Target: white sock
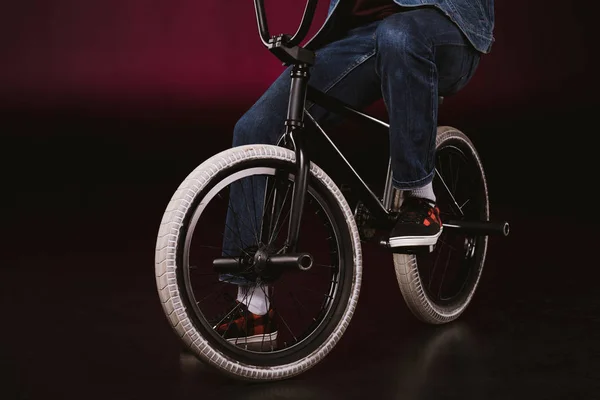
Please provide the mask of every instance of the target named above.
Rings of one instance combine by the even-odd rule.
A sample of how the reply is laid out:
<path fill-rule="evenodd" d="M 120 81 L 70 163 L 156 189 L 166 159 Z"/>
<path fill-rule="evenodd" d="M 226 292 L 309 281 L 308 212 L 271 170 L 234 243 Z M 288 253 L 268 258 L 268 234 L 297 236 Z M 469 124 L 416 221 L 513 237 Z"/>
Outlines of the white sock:
<path fill-rule="evenodd" d="M 238 291 L 237 300 L 247 306 L 248 310 L 254 314 L 260 315 L 264 315 L 268 312 L 270 305 L 268 295 L 268 287 L 263 284 L 258 284 L 254 285 L 238 285 Z"/>
<path fill-rule="evenodd" d="M 423 198 L 428 200 L 434 203 L 436 202 L 436 197 L 434 193 L 432 183 L 430 183 L 420 188 L 412 189 L 404 191 L 405 197 L 414 197 Z"/>

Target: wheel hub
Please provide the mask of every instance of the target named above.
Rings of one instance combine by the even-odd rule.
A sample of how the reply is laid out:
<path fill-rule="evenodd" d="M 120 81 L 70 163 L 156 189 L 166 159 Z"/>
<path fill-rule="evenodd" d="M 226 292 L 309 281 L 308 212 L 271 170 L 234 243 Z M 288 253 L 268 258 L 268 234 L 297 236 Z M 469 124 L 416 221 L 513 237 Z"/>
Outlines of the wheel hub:
<path fill-rule="evenodd" d="M 269 255 L 265 248 L 255 251 L 254 258 L 250 261 L 256 274 L 260 276 L 267 272 L 267 262 Z"/>

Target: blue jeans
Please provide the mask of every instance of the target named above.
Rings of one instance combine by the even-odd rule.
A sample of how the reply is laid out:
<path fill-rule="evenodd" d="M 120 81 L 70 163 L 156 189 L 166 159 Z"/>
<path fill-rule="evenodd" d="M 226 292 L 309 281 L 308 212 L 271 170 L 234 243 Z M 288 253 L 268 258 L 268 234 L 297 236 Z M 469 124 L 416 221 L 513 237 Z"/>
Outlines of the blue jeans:
<path fill-rule="evenodd" d="M 438 106 L 438 96 L 452 94 L 463 88 L 473 75 L 478 65 L 480 56 L 457 26 L 436 8 L 417 8 L 397 13 L 382 20 L 352 29 L 336 40 L 316 50 L 316 61 L 311 70 L 310 85 L 359 109 L 369 106 L 383 97 L 389 116 L 390 128 L 389 137 L 394 187 L 403 190 L 422 187 L 433 180 Z M 275 144 L 283 133 L 291 81 L 288 68 L 235 124 L 233 146 L 262 143 Z M 242 184 L 234 184 L 231 188 L 231 208 L 240 213 L 247 212 L 248 204 L 256 204 L 255 215 L 260 216 L 262 212 L 261 200 L 264 192 L 251 202 L 244 198 Z M 306 108 L 319 124 L 335 123 L 339 117 L 310 102 Z M 248 242 L 252 242 L 250 233 L 242 234 Z M 225 234 L 225 244 L 230 244 L 231 235 Z M 228 223 L 234 225 L 232 215 L 228 215 Z M 224 246 L 225 249 L 237 246 Z"/>

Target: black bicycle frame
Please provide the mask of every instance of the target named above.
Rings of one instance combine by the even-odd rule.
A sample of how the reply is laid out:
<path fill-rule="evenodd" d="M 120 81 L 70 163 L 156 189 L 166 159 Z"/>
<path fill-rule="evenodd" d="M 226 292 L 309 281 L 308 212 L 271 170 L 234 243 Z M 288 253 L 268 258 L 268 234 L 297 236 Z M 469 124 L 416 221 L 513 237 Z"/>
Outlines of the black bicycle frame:
<path fill-rule="evenodd" d="M 285 132 L 280 141 L 295 151 L 297 170 L 293 191 L 288 236 L 289 249 L 294 253 L 298 234 L 309 172 L 310 159 L 305 147 L 305 129 L 304 116 L 308 117 L 314 127 L 314 133 L 322 137 L 325 147 L 320 146 L 319 151 L 325 158 L 337 160 L 336 168 L 341 169 L 350 180 L 349 184 L 364 204 L 377 220 L 391 220 L 392 215 L 390 211 L 392 203 L 391 164 L 388 164 L 388 168 L 382 200 L 374 193 L 310 113 L 304 110 L 304 104 L 307 99 L 329 111 L 364 122 L 370 122 L 380 127 L 389 128 L 388 124 L 361 112 L 338 100 L 308 85 L 308 68 L 303 64 L 293 66 L 291 73 L 292 79 L 288 112 L 285 124 Z"/>
<path fill-rule="evenodd" d="M 316 53 L 298 45 L 308 33 L 319 0 L 308 0 L 297 32 L 292 36 L 283 34 L 271 37 L 269 33 L 264 5 L 264 0 L 254 0 L 258 27 L 261 40 L 266 47 L 286 65 L 293 65 L 290 72 L 291 80 L 288 108 L 285 123 L 285 131 L 279 143 L 295 151 L 297 171 L 293 188 L 291 210 L 288 231 L 287 252 L 295 253 L 298 238 L 309 174 L 310 160 L 305 149 L 304 118 L 308 116 L 315 128 L 316 133 L 323 137 L 327 147 L 318 149 L 322 152 L 328 152 L 330 157 L 338 158 L 340 168 L 346 171 L 350 185 L 375 219 L 384 222 L 393 221 L 394 213 L 392 209 L 393 195 L 391 161 L 388 165 L 383 195 L 381 199 L 371 190 L 321 127 L 305 109 L 307 99 L 329 111 L 354 119 L 388 129 L 388 124 L 353 108 L 347 104 L 326 94 L 308 85 L 310 74 L 310 68 L 314 63 Z M 500 234 L 506 236 L 508 232 L 508 223 L 494 223 L 486 221 L 448 221 L 447 227 L 477 234 Z"/>
<path fill-rule="evenodd" d="M 338 158 L 351 179 L 350 185 L 358 191 L 362 200 L 376 218 L 386 218 L 390 215 L 389 211 L 392 199 L 391 183 L 387 181 L 392 178 L 389 166 L 383 201 L 376 196 L 310 114 L 304 110 L 307 99 L 330 111 L 364 121 L 370 121 L 381 127 L 390 128 L 387 124 L 352 108 L 348 105 L 308 85 L 310 74 L 310 66 L 314 63 L 315 53 L 298 45 L 305 38 L 313 19 L 318 0 L 308 0 L 299 28 L 293 36 L 286 35 L 270 36 L 264 6 L 264 0 L 254 0 L 260 37 L 264 45 L 286 65 L 293 65 L 290 72 L 291 80 L 288 108 L 285 123 L 285 131 L 279 143 L 295 151 L 297 170 L 293 188 L 291 209 L 288 233 L 287 250 L 295 253 L 307 187 L 309 174 L 310 160 L 305 148 L 305 137 L 302 132 L 305 128 L 304 117 L 308 116 L 316 128 L 316 133 L 322 135 L 329 147 L 319 151 L 325 151 Z"/>

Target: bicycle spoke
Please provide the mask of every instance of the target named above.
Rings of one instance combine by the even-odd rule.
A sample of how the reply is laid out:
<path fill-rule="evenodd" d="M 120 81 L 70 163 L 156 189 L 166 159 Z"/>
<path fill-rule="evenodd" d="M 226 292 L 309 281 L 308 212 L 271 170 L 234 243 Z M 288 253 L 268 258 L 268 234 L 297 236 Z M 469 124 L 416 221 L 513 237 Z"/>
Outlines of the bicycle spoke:
<path fill-rule="evenodd" d="M 324 264 L 314 263 L 313 266 L 319 266 L 327 268 L 335 269 L 337 267 L 333 265 L 328 265 Z"/>
<path fill-rule="evenodd" d="M 241 230 L 239 225 L 240 219 L 243 223 L 245 220 L 240 218 L 239 215 L 229 203 L 228 205 L 228 209 L 232 211 L 234 220 L 235 220 L 239 233 Z M 240 240 L 241 244 L 245 247 L 245 245 L 242 240 L 241 235 L 237 235 Z M 253 231 L 252 227 L 245 224 L 244 224 L 246 228 L 250 230 L 251 231 Z M 255 231 L 254 234 L 257 243 L 259 242 L 256 236 L 256 235 Z M 251 226 L 252 222 L 253 221 L 249 221 Z M 246 203 L 246 207 L 247 209 L 247 205 Z"/>
<path fill-rule="evenodd" d="M 253 228 L 249 229 L 254 232 L 251 232 L 254 234 L 257 245 L 260 241 L 257 235 L 256 228 L 252 229 Z M 242 181 L 239 184 L 243 194 L 244 199 L 248 198 L 247 197 L 245 194 Z M 250 212 L 247 201 L 244 201 L 248 214 L 250 214 Z M 250 223 L 252 224 L 252 222 L 250 219 Z"/>
<path fill-rule="evenodd" d="M 461 212 L 462 211 L 464 207 L 468 204 L 471 199 L 467 199 L 460 207 Z"/>
<path fill-rule="evenodd" d="M 272 239 L 269 244 L 273 243 L 274 240 L 279 237 L 279 234 L 284 225 L 285 221 L 287 221 L 289 216 L 291 212 L 291 206 L 290 208 L 283 219 L 281 224 L 277 230 L 277 231 Z"/>
<path fill-rule="evenodd" d="M 309 312 L 305 305 L 297 299 L 297 298 L 290 290 L 289 294 L 292 299 L 302 308 L 308 312 Z M 314 317 L 312 318 L 314 322 L 318 322 L 317 321 Z"/>
<path fill-rule="evenodd" d="M 269 208 L 275 207 L 275 198 L 276 192 L 275 188 L 276 186 L 276 182 L 274 182 L 270 189 L 269 193 L 265 197 L 261 218 L 261 240 L 262 242 L 262 237 L 265 227 L 264 228 L 265 217 L 266 213 Z M 270 217 L 269 222 L 268 233 L 270 234 L 271 227 L 272 221 Z M 269 182 L 270 177 L 267 178 L 265 187 L 267 187 Z M 272 205 L 271 203 L 272 200 Z"/>
<path fill-rule="evenodd" d="M 435 170 L 438 175 L 439 178 L 444 187 L 452 202 L 456 207 L 461 216 L 465 216 L 458 204 L 453 194 L 450 190 L 450 189 L 446 183 L 445 180 L 439 172 L 437 168 Z"/>
<path fill-rule="evenodd" d="M 254 291 L 256 290 L 256 286 L 252 286 L 252 293 L 250 296 L 250 298 L 246 304 L 245 300 L 248 296 L 248 292 L 247 291 L 244 297 L 244 299 L 245 306 L 246 306 L 244 310 L 244 322 L 245 326 L 244 333 L 244 338 L 246 347 L 247 349 L 248 344 L 247 339 L 248 341 L 248 321 L 250 313 L 249 307 L 251 303 L 252 299 L 254 295 Z"/>
<path fill-rule="evenodd" d="M 453 160 L 454 158 L 452 154 L 450 154 L 448 164 L 449 162 L 450 183 L 452 187 L 452 193 L 455 194 L 456 192 L 457 179 L 455 177 L 456 169 L 453 165 Z"/>
<path fill-rule="evenodd" d="M 253 211 L 251 216 L 254 217 L 254 225 L 257 230 L 259 229 L 259 225 L 257 220 L 256 211 L 257 213 L 256 206 L 256 199 L 254 189 L 254 184 L 251 184 L 251 191 L 252 207 L 252 211 Z M 256 231 L 257 240 L 257 244 L 260 245 L 260 241 L 259 236 L 260 236 L 260 232 Z M 251 177 L 252 182 L 254 182 L 255 176 Z"/>
<path fill-rule="evenodd" d="M 438 294 L 438 299 L 442 299 L 442 289 L 445 278 L 449 263 L 450 263 L 450 257 L 447 257 L 446 260 L 444 271 L 442 275 L 442 279 L 441 280 L 439 289 Z"/>
<path fill-rule="evenodd" d="M 245 254 L 246 256 L 251 257 L 251 256 L 244 248 L 240 247 L 238 247 L 238 251 L 239 250 Z M 221 232 L 221 236 L 222 235 L 224 239 L 225 237 L 225 236 L 223 232 Z M 227 224 L 225 226 L 231 230 Z M 243 243 L 240 244 L 245 247 Z M 234 232 L 233 229 L 232 232 Z M 241 243 L 241 238 L 240 241 Z"/>
<path fill-rule="evenodd" d="M 195 245 L 199 248 L 205 248 L 214 250 L 218 250 L 222 251 L 222 248 L 217 246 L 209 245 Z M 229 256 L 228 254 L 225 255 Z"/>
<path fill-rule="evenodd" d="M 221 288 L 210 293 L 201 299 L 202 300 L 196 301 L 196 305 L 198 305 L 203 302 L 208 298 L 212 296 L 216 293 L 220 293 L 224 291 L 225 289 L 225 287 L 221 287 Z"/>
<path fill-rule="evenodd" d="M 294 333 L 292 331 L 288 324 L 281 314 L 282 313 L 278 312 L 276 313 L 280 316 L 279 317 L 286 327 L 288 331 L 292 336 L 295 342 L 298 342 L 298 340 Z"/>
<path fill-rule="evenodd" d="M 453 246 L 441 238 L 438 241 L 438 243 L 441 243 L 451 249 L 458 252 L 460 251 L 459 249 Z"/>
<path fill-rule="evenodd" d="M 259 286 L 264 295 L 267 300 L 267 302 L 270 306 L 269 305 L 269 309 L 266 310 L 267 314 L 267 316 L 270 310 L 273 306 L 271 303 L 271 299 L 267 292 L 266 290 L 265 292 L 263 285 L 261 285 Z M 265 334 L 263 334 L 260 347 L 261 351 L 262 351 L 264 344 L 265 338 Z M 273 340 L 270 340 L 271 351 L 272 349 L 273 351 Z M 272 334 L 272 332 L 269 333 Z"/>
<path fill-rule="evenodd" d="M 286 191 L 284 198 L 284 199 L 281 205 L 281 209 L 279 211 L 272 230 L 271 235 L 269 239 L 268 245 L 270 246 L 278 236 L 280 230 L 283 225 L 284 222 L 282 222 L 281 227 L 275 232 L 284 206 L 287 200 L 287 197 L 289 193 L 290 185 L 288 185 Z M 289 210 L 285 218 L 282 220 L 284 221 L 286 220 L 288 215 L 289 215 Z M 290 209 L 291 211 L 291 206 Z"/>
<path fill-rule="evenodd" d="M 225 320 L 235 311 L 240 307 L 242 303 L 239 303 L 231 310 L 218 322 L 213 327 L 213 329 L 217 329 L 221 324 L 224 320 Z M 223 335 L 221 335 L 222 337 L 225 333 L 224 331 Z"/>
<path fill-rule="evenodd" d="M 238 230 L 238 232 L 241 232 L 240 225 L 239 226 L 240 219 L 238 216 L 237 212 L 235 210 L 231 205 L 230 201 L 225 199 L 223 195 L 220 193 L 218 193 L 217 196 L 220 200 L 227 201 L 227 206 L 229 211 L 230 210 L 233 216 L 233 218 Z M 241 235 L 242 234 L 239 234 L 231 227 L 226 223 L 225 224 L 226 228 L 227 228 L 238 238 L 241 247 L 239 249 L 243 251 L 242 247 L 243 248 L 244 248 L 248 246 L 243 242 Z"/>
<path fill-rule="evenodd" d="M 442 241 L 442 247 L 441 245 L 436 255 L 435 260 L 433 263 L 433 267 L 430 271 L 429 276 L 428 290 L 432 289 L 431 288 L 431 284 L 433 283 L 433 279 L 435 272 L 436 268 L 437 270 L 438 261 L 442 252 L 443 247 L 444 249 L 444 244 Z"/>

